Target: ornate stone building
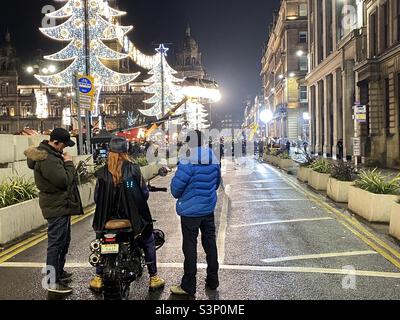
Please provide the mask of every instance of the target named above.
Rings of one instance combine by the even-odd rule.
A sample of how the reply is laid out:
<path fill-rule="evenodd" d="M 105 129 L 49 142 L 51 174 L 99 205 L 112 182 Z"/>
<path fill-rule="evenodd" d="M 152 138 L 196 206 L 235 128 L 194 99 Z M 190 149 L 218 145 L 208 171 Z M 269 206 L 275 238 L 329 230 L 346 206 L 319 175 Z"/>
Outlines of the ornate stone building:
<path fill-rule="evenodd" d="M 308 107 L 307 86 L 305 79 L 308 70 L 307 51 L 308 32 L 307 27 L 307 19 L 308 13 L 306 0 L 283 0 L 279 10 L 274 16 L 274 21 L 270 28 L 269 37 L 265 52 L 262 61 L 262 69 L 261 74 L 263 82 L 263 86 L 266 106 L 273 114 L 273 119 L 269 125 L 269 137 L 285 138 L 292 140 L 304 139 L 307 135 L 307 115 Z"/>
<path fill-rule="evenodd" d="M 363 12 L 364 24 L 359 33 L 359 40 L 357 44 L 357 53 L 358 59 L 355 66 L 355 79 L 357 86 L 357 100 L 367 107 L 367 123 L 356 126 L 357 134 L 361 137 L 362 152 L 363 156 L 374 159 L 389 167 L 400 168 L 400 0 L 365 0 L 363 4 Z"/>
<path fill-rule="evenodd" d="M 182 44 L 180 45 L 179 50 L 176 55 L 176 59 L 175 70 L 179 71 L 179 76 L 183 78 L 188 77 L 202 79 L 206 77 L 206 73 L 202 65 L 202 54 L 199 49 L 197 42 L 192 35 L 190 26 L 188 24 L 186 31 L 186 35 L 184 40 Z"/>

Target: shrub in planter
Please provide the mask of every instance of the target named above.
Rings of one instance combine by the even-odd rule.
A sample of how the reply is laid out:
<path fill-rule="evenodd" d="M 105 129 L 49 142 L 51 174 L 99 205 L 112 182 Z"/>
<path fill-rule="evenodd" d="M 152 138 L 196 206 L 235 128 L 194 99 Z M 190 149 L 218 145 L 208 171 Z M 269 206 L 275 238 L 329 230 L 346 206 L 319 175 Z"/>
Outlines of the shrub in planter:
<path fill-rule="evenodd" d="M 355 177 L 354 168 L 351 164 L 347 163 L 341 161 L 331 166 L 331 176 L 328 182 L 327 189 L 327 195 L 332 199 L 337 202 L 341 202 L 346 203 L 348 202 L 348 198 L 349 186 L 354 184 Z"/>
<path fill-rule="evenodd" d="M 13 177 L 8 180 L 3 182 L 0 186 L 0 208 L 8 207 L 9 206 L 36 198 L 38 195 L 38 191 L 35 184 L 32 180 L 28 180 L 22 177 Z"/>
<path fill-rule="evenodd" d="M 327 190 L 327 187 L 329 178 L 331 171 L 331 165 L 324 159 L 318 159 L 309 167 L 312 169 L 309 174 L 309 177 L 308 181 L 309 185 L 316 190 L 323 191 Z"/>
<path fill-rule="evenodd" d="M 389 180 L 381 173 L 380 173 L 376 167 L 374 170 L 362 170 L 359 176 L 359 179 L 355 182 L 356 186 L 364 190 L 375 194 L 392 195 L 397 195 L 400 189 L 400 174 L 394 178 Z"/>
<path fill-rule="evenodd" d="M 133 162 L 141 167 L 144 167 L 149 165 L 148 161 L 147 161 L 146 157 L 139 157 L 134 159 L 133 158 Z"/>
<path fill-rule="evenodd" d="M 288 151 L 284 151 L 286 152 L 282 152 L 281 155 L 280 153 L 278 157 L 281 159 L 283 159 L 287 160 L 291 159 L 291 158 Z"/>
<path fill-rule="evenodd" d="M 400 175 L 392 179 L 389 179 L 383 175 L 377 170 L 377 169 L 361 171 L 359 178 L 355 183 L 355 187 L 351 187 L 349 190 L 349 209 L 363 217 L 369 221 L 384 222 L 389 222 L 393 202 L 399 199 L 398 195 L 400 188 Z"/>
<path fill-rule="evenodd" d="M 312 168 L 313 171 L 323 174 L 331 174 L 331 168 L 332 168 L 331 164 L 324 159 L 321 158 L 316 160 L 308 167 Z"/>

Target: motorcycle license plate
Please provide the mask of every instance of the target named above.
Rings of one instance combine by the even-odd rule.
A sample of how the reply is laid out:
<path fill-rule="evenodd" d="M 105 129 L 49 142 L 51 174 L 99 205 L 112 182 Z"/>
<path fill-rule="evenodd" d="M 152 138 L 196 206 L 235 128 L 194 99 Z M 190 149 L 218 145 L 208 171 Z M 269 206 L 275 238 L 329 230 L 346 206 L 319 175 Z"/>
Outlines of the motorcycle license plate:
<path fill-rule="evenodd" d="M 101 245 L 101 254 L 117 254 L 119 251 L 119 244 L 105 244 Z"/>

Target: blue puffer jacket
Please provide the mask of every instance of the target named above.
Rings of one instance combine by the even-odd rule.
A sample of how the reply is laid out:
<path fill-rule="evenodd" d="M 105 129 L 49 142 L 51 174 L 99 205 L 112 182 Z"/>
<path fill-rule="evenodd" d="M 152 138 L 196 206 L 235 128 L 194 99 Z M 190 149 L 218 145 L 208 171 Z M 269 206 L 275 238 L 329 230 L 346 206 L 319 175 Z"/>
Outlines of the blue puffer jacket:
<path fill-rule="evenodd" d="M 178 199 L 176 206 L 178 215 L 188 217 L 199 217 L 208 215 L 213 213 L 215 209 L 217 201 L 217 190 L 219 187 L 221 179 L 221 172 L 219 162 L 210 148 L 200 148 L 195 149 L 191 149 L 191 157 L 182 159 L 179 163 L 176 174 L 171 183 L 171 191 L 174 198 Z"/>

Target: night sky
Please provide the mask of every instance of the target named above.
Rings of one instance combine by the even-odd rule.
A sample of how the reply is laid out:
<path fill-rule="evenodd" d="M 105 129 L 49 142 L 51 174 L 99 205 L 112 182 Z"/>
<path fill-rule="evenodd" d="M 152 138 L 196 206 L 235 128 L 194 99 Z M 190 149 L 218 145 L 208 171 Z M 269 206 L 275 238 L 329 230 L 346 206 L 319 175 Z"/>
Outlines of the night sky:
<path fill-rule="evenodd" d="M 127 15 L 122 22 L 126 25 L 132 25 L 136 28 L 129 34 L 130 39 L 144 52 L 152 53 L 156 43 L 169 43 L 172 52 L 176 49 L 184 37 L 187 23 L 191 25 L 193 35 L 197 40 L 203 55 L 203 64 L 211 78 L 219 82 L 224 99 L 216 107 L 223 112 L 229 112 L 235 114 L 241 113 L 243 109 L 243 102 L 247 96 L 253 97 L 261 92 L 261 80 L 260 76 L 262 49 L 267 39 L 267 28 L 272 18 L 272 12 L 279 7 L 280 0 L 251 0 L 247 1 L 213 0 L 119 0 L 118 3 L 121 10 L 127 11 Z M 43 49 L 45 54 L 51 53 L 62 48 L 61 44 L 47 38 L 38 31 L 43 17 L 41 10 L 44 5 L 50 4 L 60 7 L 63 2 L 59 2 L 52 0 L 14 0 L 2 3 L 2 9 L 0 13 L 0 31 L 3 35 L 8 27 L 12 34 L 12 39 L 16 46 L 20 57 L 25 61 L 35 55 L 37 49 Z"/>

